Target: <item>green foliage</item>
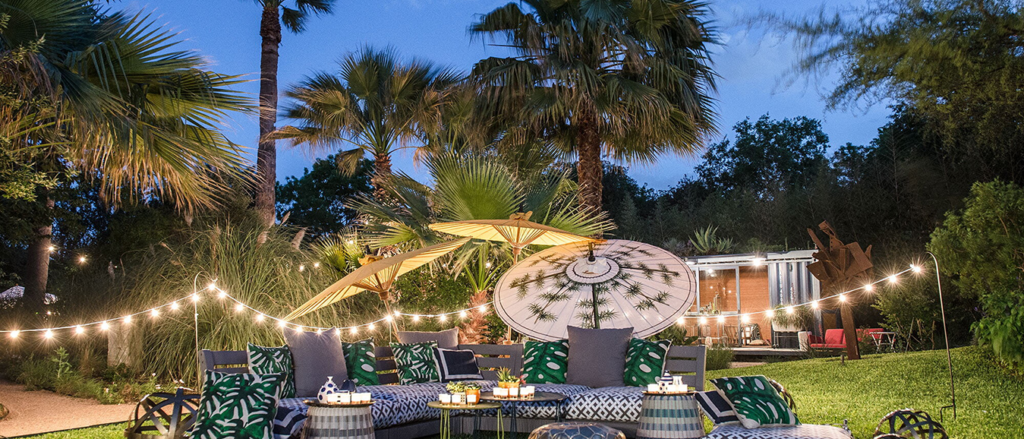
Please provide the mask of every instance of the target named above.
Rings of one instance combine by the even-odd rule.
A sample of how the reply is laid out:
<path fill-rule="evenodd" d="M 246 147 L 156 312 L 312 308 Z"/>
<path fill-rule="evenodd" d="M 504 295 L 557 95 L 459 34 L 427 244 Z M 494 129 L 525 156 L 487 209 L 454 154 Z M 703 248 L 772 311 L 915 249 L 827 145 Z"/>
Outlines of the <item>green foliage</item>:
<path fill-rule="evenodd" d="M 4 369 L 4 377 L 25 385 L 27 390 L 49 390 L 60 394 L 82 398 L 90 398 L 98 400 L 104 404 L 120 404 L 136 402 L 143 396 L 157 391 L 161 387 L 155 376 L 142 378 L 136 374 L 123 372 L 119 374 L 116 368 L 104 371 L 102 378 L 90 376 L 79 371 L 82 367 L 76 369 L 67 350 L 61 347 L 45 358 L 29 358 L 18 361 L 5 360 Z"/>
<path fill-rule="evenodd" d="M 792 307 L 793 314 L 791 314 L 788 307 L 780 305 L 774 309 L 774 316 L 771 318 L 773 323 L 780 327 L 790 327 L 797 328 L 801 330 L 808 330 L 813 327 L 814 319 L 814 312 L 807 306 Z"/>
<path fill-rule="evenodd" d="M 728 347 L 716 345 L 707 346 L 706 355 L 706 370 L 710 371 L 728 369 L 730 368 L 735 356 L 734 352 Z"/>
<path fill-rule="evenodd" d="M 798 72 L 817 75 L 835 68 L 841 77 L 827 100 L 832 108 L 849 108 L 865 102 L 869 104 L 895 102 L 909 106 L 927 120 L 929 131 L 941 138 L 944 152 L 983 181 L 997 177 L 1019 182 L 1024 168 L 1024 149 L 1005 145 L 1019 145 L 1024 137 L 1024 98 L 1016 86 L 1024 81 L 1024 44 L 1019 37 L 1024 24 L 1019 2 L 1011 0 L 897 0 L 869 3 L 860 7 L 844 7 L 832 15 L 823 9 L 817 15 L 795 20 L 770 15 L 767 20 L 793 35 L 804 56 L 796 66 Z"/>
<path fill-rule="evenodd" d="M 699 340 L 699 336 L 692 336 L 688 335 L 686 328 L 678 325 L 672 325 L 659 333 L 650 337 L 651 341 L 666 340 L 670 340 L 673 346 L 680 346 L 693 345 Z"/>
<path fill-rule="evenodd" d="M 934 232 L 928 248 L 936 254 L 944 270 L 954 276 L 953 281 L 959 288 L 961 294 L 976 297 L 982 305 L 984 316 L 973 327 L 980 342 L 990 345 L 1001 360 L 1019 372 L 1024 371 L 1024 280 L 1021 276 L 1021 268 L 1024 264 L 1024 203 L 1024 189 L 1014 183 L 1005 183 L 997 180 L 989 183 L 975 183 L 963 209 L 948 213 L 944 224 Z"/>
<path fill-rule="evenodd" d="M 301 177 L 287 176 L 285 183 L 277 183 L 276 190 L 277 211 L 279 216 L 289 215 L 289 223 L 307 227 L 312 238 L 340 232 L 353 223 L 357 214 L 351 205 L 355 198 L 372 192 L 369 181 L 372 166 L 369 160 L 360 161 L 354 176 L 339 171 L 335 154 L 322 159 L 315 160 L 311 170 L 305 168 Z"/>
<path fill-rule="evenodd" d="M 695 231 L 691 240 L 691 244 L 698 255 L 708 255 L 727 254 L 731 252 L 736 245 L 731 238 L 717 236 L 718 227 L 708 226 L 705 228 Z"/>

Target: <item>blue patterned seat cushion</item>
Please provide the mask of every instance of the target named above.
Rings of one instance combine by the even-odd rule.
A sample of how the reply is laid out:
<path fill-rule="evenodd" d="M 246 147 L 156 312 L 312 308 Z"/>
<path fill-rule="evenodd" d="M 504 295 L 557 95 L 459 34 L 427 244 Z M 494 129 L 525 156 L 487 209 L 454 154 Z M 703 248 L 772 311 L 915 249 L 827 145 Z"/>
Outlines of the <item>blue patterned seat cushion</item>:
<path fill-rule="evenodd" d="M 592 389 L 573 396 L 567 407 L 567 419 L 622 422 L 633 423 L 638 422 L 641 409 L 644 388 L 628 386 L 629 387 L 608 387 Z"/>
<path fill-rule="evenodd" d="M 746 428 L 741 425 L 735 424 L 716 426 L 704 439 L 854 439 L 848 431 L 838 427 L 823 425 L 805 424 L 797 426 L 767 426 L 750 429 Z"/>
<path fill-rule="evenodd" d="M 308 406 L 302 402 L 311 398 L 291 398 L 279 400 L 278 409 L 274 424 L 274 439 L 284 439 L 293 433 L 298 433 L 305 419 Z M 375 430 L 398 425 L 397 404 L 393 401 L 375 398 L 374 404 L 370 406 Z"/>

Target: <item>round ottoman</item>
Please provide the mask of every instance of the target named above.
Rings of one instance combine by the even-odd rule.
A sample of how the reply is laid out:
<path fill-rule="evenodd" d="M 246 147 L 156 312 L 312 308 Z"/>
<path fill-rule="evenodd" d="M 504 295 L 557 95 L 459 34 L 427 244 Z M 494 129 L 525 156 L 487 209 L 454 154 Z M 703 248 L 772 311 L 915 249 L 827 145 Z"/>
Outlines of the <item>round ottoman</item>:
<path fill-rule="evenodd" d="M 621 431 L 598 423 L 588 422 L 562 422 L 544 425 L 536 429 L 530 434 L 529 439 L 626 439 L 626 436 Z"/>

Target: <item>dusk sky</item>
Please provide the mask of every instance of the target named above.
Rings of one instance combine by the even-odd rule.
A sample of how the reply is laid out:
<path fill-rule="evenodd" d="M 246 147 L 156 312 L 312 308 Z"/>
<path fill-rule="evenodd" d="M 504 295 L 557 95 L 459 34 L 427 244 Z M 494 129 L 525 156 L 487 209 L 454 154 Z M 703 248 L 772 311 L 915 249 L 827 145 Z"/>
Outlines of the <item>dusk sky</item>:
<path fill-rule="evenodd" d="M 834 147 L 846 143 L 867 144 L 886 121 L 889 110 L 881 105 L 856 112 L 826 112 L 820 93 L 832 83 L 800 80 L 786 87 L 786 74 L 797 58 L 791 44 L 759 29 L 748 31 L 742 20 L 761 9 L 792 14 L 811 12 L 824 5 L 847 5 L 851 2 L 824 2 L 820 0 L 790 0 L 778 2 L 748 0 L 710 1 L 723 44 L 715 49 L 715 70 L 720 74 L 718 103 L 721 138 L 732 134 L 731 126 L 746 117 L 755 119 L 767 113 L 773 118 L 804 116 L 820 119 Z M 280 50 L 279 84 L 283 89 L 317 70 L 334 71 L 339 57 L 364 45 L 393 46 L 405 57 L 419 57 L 466 71 L 483 57 L 506 55 L 506 51 L 470 39 L 466 28 L 476 17 L 508 2 L 508 0 L 391 0 L 361 1 L 337 0 L 335 15 L 311 19 L 304 34 L 285 34 Z M 198 51 L 211 62 L 217 73 L 243 74 L 254 80 L 242 87 L 255 98 L 258 88 L 260 44 L 259 32 L 260 10 L 253 0 L 134 0 L 111 3 L 111 8 L 147 12 L 179 33 L 186 47 Z M 699 159 L 667 156 L 652 166 L 631 166 L 630 176 L 658 190 L 669 188 L 691 171 Z M 301 174 L 315 157 L 280 141 L 278 160 L 278 179 Z M 258 129 L 256 116 L 236 115 L 224 130 L 232 140 L 249 148 L 254 160 Z M 423 169 L 413 163 L 411 151 L 395 157 L 396 167 L 422 179 Z M 288 122 L 279 120 L 278 127 Z"/>

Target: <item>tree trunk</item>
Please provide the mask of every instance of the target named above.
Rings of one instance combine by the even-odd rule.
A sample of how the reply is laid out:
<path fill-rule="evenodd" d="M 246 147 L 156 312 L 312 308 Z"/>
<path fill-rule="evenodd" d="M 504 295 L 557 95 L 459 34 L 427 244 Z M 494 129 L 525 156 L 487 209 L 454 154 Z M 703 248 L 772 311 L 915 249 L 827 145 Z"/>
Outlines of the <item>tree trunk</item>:
<path fill-rule="evenodd" d="M 47 223 L 34 229 L 34 239 L 28 248 L 26 271 L 24 279 L 24 285 L 25 289 L 22 301 L 23 307 L 31 314 L 37 314 L 43 311 L 45 303 L 45 296 L 47 288 L 48 274 L 52 242 L 52 212 L 55 206 L 54 200 L 49 196 L 48 192 L 44 192 L 46 211 L 46 219 Z"/>
<path fill-rule="evenodd" d="M 601 142 L 595 117 L 591 111 L 583 111 L 577 119 L 577 142 L 579 194 L 579 203 L 582 208 L 597 212 L 602 210 L 602 179 Z"/>
<path fill-rule="evenodd" d="M 374 173 L 371 179 L 371 184 L 374 188 L 373 196 L 376 200 L 383 203 L 391 200 L 387 187 L 392 177 L 392 165 L 390 156 L 386 155 L 379 155 L 374 157 Z"/>
<path fill-rule="evenodd" d="M 262 16 L 260 31 L 262 40 L 261 51 L 259 104 L 260 108 L 258 149 L 257 158 L 257 182 L 255 202 L 257 211 L 266 226 L 272 226 L 275 220 L 276 141 L 267 138 L 275 129 L 278 98 L 277 80 L 279 53 L 279 45 L 281 41 L 281 26 L 279 18 L 279 11 L 274 2 L 266 2 Z"/>

